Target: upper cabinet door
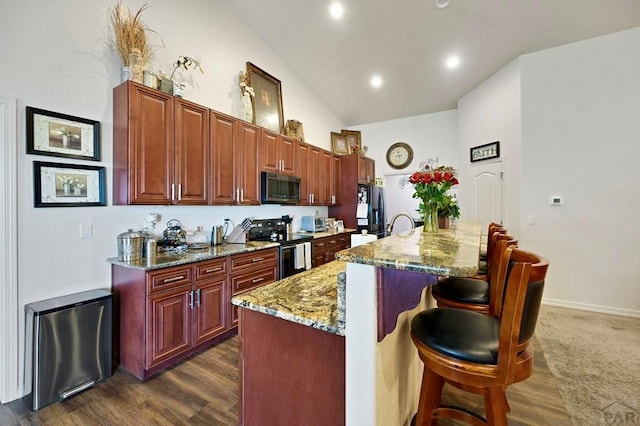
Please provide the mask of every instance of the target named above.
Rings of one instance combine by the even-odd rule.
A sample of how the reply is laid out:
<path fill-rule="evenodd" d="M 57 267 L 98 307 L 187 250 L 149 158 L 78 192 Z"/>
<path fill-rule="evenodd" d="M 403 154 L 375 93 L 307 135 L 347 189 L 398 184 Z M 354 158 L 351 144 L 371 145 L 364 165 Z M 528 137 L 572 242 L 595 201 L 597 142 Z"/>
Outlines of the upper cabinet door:
<path fill-rule="evenodd" d="M 211 163 L 212 167 L 211 182 L 211 202 L 215 205 L 228 205 L 235 204 L 236 200 L 236 186 L 234 155 L 234 146 L 236 138 L 236 119 L 217 112 L 211 112 Z"/>
<path fill-rule="evenodd" d="M 284 174 L 295 175 L 296 163 L 296 140 L 285 136 L 281 136 L 280 152 L 281 162 L 281 172 Z"/>
<path fill-rule="evenodd" d="M 240 120 L 237 121 L 239 127 L 238 136 L 235 146 L 235 167 L 236 182 L 238 182 L 239 198 L 235 199 L 238 204 L 249 205 L 256 205 L 260 204 L 260 174 L 258 156 L 259 151 L 260 131 L 259 127 Z"/>
<path fill-rule="evenodd" d="M 210 152 L 209 109 L 181 99 L 176 99 L 175 108 L 175 176 L 174 199 L 177 204 L 201 205 L 209 204 L 210 159 Z"/>
<path fill-rule="evenodd" d="M 172 204 L 171 193 L 171 186 L 173 182 L 174 166 L 173 156 L 174 148 L 174 122 L 173 97 L 158 91 L 130 82 L 114 88 L 114 204 Z"/>
<path fill-rule="evenodd" d="M 281 164 L 279 152 L 279 143 L 280 135 L 262 128 L 261 135 L 260 150 L 261 170 L 276 173 L 280 172 L 280 168 Z"/>

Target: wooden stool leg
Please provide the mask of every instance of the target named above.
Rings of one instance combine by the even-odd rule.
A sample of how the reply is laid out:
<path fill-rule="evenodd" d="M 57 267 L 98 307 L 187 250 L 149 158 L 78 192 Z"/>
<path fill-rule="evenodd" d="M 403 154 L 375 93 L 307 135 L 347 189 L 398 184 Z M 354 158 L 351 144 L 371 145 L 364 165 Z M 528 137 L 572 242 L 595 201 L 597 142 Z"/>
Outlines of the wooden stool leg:
<path fill-rule="evenodd" d="M 508 403 L 506 398 L 505 389 L 502 387 L 494 387 L 485 389 L 484 396 L 485 407 L 487 422 L 488 425 L 493 426 L 508 426 L 507 413 L 509 409 Z"/>
<path fill-rule="evenodd" d="M 444 384 L 443 378 L 431 371 L 425 366 L 424 368 L 418 410 L 415 425 L 418 426 L 425 426 L 429 425 L 433 426 L 437 426 L 437 418 L 432 418 L 432 411 L 440 406 L 442 391 Z"/>

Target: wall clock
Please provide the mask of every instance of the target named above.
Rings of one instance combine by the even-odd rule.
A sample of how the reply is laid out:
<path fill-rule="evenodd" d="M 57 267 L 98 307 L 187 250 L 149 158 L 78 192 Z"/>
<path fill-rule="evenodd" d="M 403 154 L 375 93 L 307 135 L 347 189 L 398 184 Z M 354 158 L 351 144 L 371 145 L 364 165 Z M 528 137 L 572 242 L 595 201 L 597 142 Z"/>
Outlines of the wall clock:
<path fill-rule="evenodd" d="M 390 146 L 387 152 L 386 158 L 389 165 L 393 168 L 397 169 L 401 169 L 405 168 L 412 162 L 413 158 L 413 151 L 410 145 L 404 142 L 397 142 Z"/>

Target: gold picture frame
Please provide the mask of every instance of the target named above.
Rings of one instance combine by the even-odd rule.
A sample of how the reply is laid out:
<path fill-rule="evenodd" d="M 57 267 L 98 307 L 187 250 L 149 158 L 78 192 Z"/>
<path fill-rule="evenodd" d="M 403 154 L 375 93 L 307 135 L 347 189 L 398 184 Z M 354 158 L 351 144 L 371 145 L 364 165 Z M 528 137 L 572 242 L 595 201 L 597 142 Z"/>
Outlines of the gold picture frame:
<path fill-rule="evenodd" d="M 331 132 L 331 141 L 332 149 L 335 154 L 342 155 L 350 154 L 350 150 L 346 136 L 341 133 Z"/>
<path fill-rule="evenodd" d="M 281 134 L 284 133 L 284 119 L 282 101 L 281 81 L 250 62 L 246 62 L 246 68 L 251 86 L 254 90 L 255 95 L 253 99 L 253 124 L 275 131 Z"/>
<path fill-rule="evenodd" d="M 362 153 L 361 136 L 361 132 L 353 130 L 346 130 L 344 129 L 340 131 L 345 137 L 347 141 L 349 148 L 349 153 Z"/>

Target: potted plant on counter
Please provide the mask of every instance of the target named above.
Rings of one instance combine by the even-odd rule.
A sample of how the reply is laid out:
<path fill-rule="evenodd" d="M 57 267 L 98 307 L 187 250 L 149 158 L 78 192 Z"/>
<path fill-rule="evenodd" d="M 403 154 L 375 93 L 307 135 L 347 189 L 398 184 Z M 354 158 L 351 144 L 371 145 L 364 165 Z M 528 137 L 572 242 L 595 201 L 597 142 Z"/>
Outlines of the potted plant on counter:
<path fill-rule="evenodd" d="M 438 224 L 440 229 L 445 229 L 449 228 L 450 222 L 450 218 L 458 219 L 460 216 L 460 210 L 456 200 L 455 196 L 446 194 L 441 201 L 438 206 Z"/>

